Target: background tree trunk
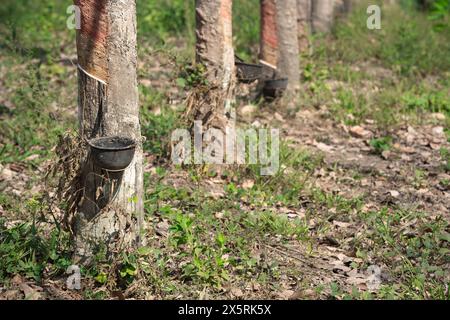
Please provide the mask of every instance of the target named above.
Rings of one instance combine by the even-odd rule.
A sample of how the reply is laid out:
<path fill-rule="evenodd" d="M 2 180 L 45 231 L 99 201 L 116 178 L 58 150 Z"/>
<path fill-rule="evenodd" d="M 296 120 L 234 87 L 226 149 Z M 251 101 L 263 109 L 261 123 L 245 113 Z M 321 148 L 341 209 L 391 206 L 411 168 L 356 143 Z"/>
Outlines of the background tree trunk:
<path fill-rule="evenodd" d="M 347 14 L 352 10 L 353 6 L 353 1 L 355 0 L 344 0 L 344 12 Z"/>
<path fill-rule="evenodd" d="M 312 26 L 313 32 L 318 33 L 322 33 L 329 32 L 332 26 L 334 18 L 334 13 L 335 5 L 334 0 L 313 0 L 312 3 Z"/>
<path fill-rule="evenodd" d="M 297 6 L 297 0 L 276 0 L 277 11 L 277 25 L 279 45 L 279 57 L 277 65 L 278 72 L 280 77 L 287 77 L 289 80 L 287 89 L 288 93 L 292 93 L 299 88 L 300 83 L 299 64 L 299 48 L 298 37 Z"/>
<path fill-rule="evenodd" d="M 91 157 L 86 158 L 82 173 L 83 196 L 72 224 L 75 235 L 75 258 L 82 263 L 89 263 L 93 254 L 98 249 L 106 249 L 108 255 L 132 247 L 140 242 L 140 235 L 143 224 L 143 158 L 142 143 L 139 120 L 139 112 L 136 69 L 137 65 L 136 38 L 136 8 L 134 0 L 78 0 L 74 2 L 81 8 L 81 28 L 77 33 L 77 39 L 79 90 L 79 112 L 80 132 L 83 139 L 90 139 L 96 137 L 116 135 L 125 136 L 135 139 L 137 144 L 133 160 L 129 167 L 122 173 L 111 174 L 94 166 Z"/>
<path fill-rule="evenodd" d="M 222 129 L 224 128 L 232 115 L 232 105 L 234 97 L 235 70 L 234 63 L 234 52 L 232 38 L 232 0 L 196 0 L 196 62 L 206 66 L 206 77 L 208 81 L 209 89 L 203 97 L 197 96 L 194 100 L 194 120 L 202 120 L 203 126 L 210 126 Z"/>
<path fill-rule="evenodd" d="M 302 53 L 307 52 L 309 48 L 309 37 L 311 25 L 311 7 L 312 5 L 311 0 L 297 0 L 297 7 L 298 35 L 299 51 Z"/>
<path fill-rule="evenodd" d="M 260 33 L 260 53 L 259 57 L 261 62 L 270 66 L 276 70 L 279 54 L 277 23 L 276 7 L 275 0 L 261 0 L 260 3 L 261 20 Z"/>

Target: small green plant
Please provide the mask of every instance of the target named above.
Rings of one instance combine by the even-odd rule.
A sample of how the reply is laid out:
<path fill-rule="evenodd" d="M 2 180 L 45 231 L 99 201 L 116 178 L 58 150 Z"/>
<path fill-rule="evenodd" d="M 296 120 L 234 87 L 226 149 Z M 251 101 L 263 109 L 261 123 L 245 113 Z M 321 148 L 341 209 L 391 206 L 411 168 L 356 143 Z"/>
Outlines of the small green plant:
<path fill-rule="evenodd" d="M 392 142 L 392 137 L 387 136 L 385 137 L 375 138 L 370 140 L 369 143 L 369 144 L 373 149 L 375 153 L 380 154 L 385 151 L 390 150 Z"/>
<path fill-rule="evenodd" d="M 45 268 L 50 266 L 51 273 L 65 272 L 66 268 L 70 265 L 70 261 L 67 256 L 68 240 L 68 236 L 57 230 L 52 230 L 48 236 L 44 236 L 44 232 L 40 227 L 40 223 L 36 221 L 22 223 L 12 227 L 7 227 L 5 219 L 0 219 L 0 258 L 2 262 L 0 265 L 0 282 L 4 281 L 7 277 L 15 274 L 22 273 L 39 281 Z"/>
<path fill-rule="evenodd" d="M 131 284 L 134 280 L 138 273 L 138 263 L 137 259 L 138 259 L 137 255 L 133 253 L 124 253 L 122 256 L 122 262 L 119 269 L 119 276 L 124 280 L 126 284 Z"/>
<path fill-rule="evenodd" d="M 419 169 L 418 169 L 414 171 L 414 177 L 413 184 L 415 188 L 419 188 L 423 185 L 426 172 L 423 171 Z"/>
<path fill-rule="evenodd" d="M 179 72 L 178 78 L 176 80 L 177 85 L 183 89 L 187 89 L 202 85 L 207 85 L 207 80 L 205 76 L 205 69 L 204 65 L 200 64 L 184 64 L 181 68 Z"/>
<path fill-rule="evenodd" d="M 174 222 L 171 226 L 169 230 L 170 230 L 172 235 L 171 240 L 174 246 L 178 246 L 186 244 L 192 246 L 194 243 L 194 239 L 193 235 L 192 226 L 193 221 L 188 215 L 175 211 L 175 217 Z"/>

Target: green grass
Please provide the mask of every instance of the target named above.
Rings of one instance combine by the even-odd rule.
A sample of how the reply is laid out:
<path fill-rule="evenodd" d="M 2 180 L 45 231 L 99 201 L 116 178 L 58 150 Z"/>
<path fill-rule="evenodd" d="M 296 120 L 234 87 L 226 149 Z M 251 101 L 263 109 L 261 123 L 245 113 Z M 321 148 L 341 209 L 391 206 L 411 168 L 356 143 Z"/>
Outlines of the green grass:
<path fill-rule="evenodd" d="M 39 154 L 39 161 L 43 161 L 52 154 L 51 149 L 56 143 L 58 135 L 72 124 L 59 121 L 65 118 L 62 113 L 54 112 L 56 113 L 49 112 L 49 108 L 52 103 L 58 103 L 58 99 L 56 93 L 53 89 L 54 85 L 46 78 L 47 74 L 43 71 L 43 67 L 35 63 L 28 61 L 21 57 L 13 56 L 1 60 L 0 64 L 4 66 L 23 63 L 23 67 L 18 67 L 6 75 L 5 81 L 10 91 L 6 97 L 15 108 L 5 110 L 5 114 L 0 114 L 2 120 L 0 124 L 0 130 L 2 133 L 0 140 L 0 157 L 4 163 L 23 161 L 32 154 Z M 65 76 L 62 74 L 57 76 L 63 78 Z M 63 105 L 68 102 L 60 102 Z"/>
<path fill-rule="evenodd" d="M 173 46 L 173 40 L 177 38 L 183 38 L 191 48 L 195 43 L 195 16 L 194 1 L 190 0 L 173 0 L 169 1 L 163 0 L 155 0 L 150 2 L 140 1 L 137 2 L 138 25 L 138 37 L 144 41 L 149 41 L 155 46 Z M 245 1 L 237 1 L 233 3 L 233 20 L 240 22 L 233 25 L 233 30 L 234 34 L 233 38 L 236 49 L 236 54 L 248 61 L 257 61 L 257 53 L 259 34 L 259 0 L 249 0 Z M 193 53 L 193 49 L 188 51 Z"/>
<path fill-rule="evenodd" d="M 450 62 L 446 55 L 449 50 L 449 32 L 433 32 L 432 23 L 425 14 L 410 8 L 396 8 L 388 10 L 382 10 L 382 30 L 370 30 L 365 27 L 367 16 L 364 11 L 368 6 L 362 3 L 351 15 L 349 21 L 338 24 L 334 31 L 335 37 L 339 39 L 328 51 L 341 60 L 353 63 L 357 61 L 363 61 L 368 57 L 377 59 L 386 67 L 391 68 L 404 76 L 431 73 L 441 73 L 450 68 Z"/>
<path fill-rule="evenodd" d="M 2 50 L 20 51 L 24 50 L 30 52 L 35 57 L 58 54 L 61 47 L 67 44 L 68 36 L 75 33 L 67 33 L 66 21 L 69 16 L 66 12 L 68 6 L 73 4 L 70 0 L 60 1 L 45 0 L 37 2 L 26 0 L 20 0 L 14 1 L 6 0 L 0 9 L 0 34 L 3 40 L 0 46 Z M 54 41 L 56 36 L 59 41 Z"/>
<path fill-rule="evenodd" d="M 52 275 L 64 273 L 67 267 L 71 264 L 69 259 L 68 252 L 69 244 L 68 239 L 68 235 L 53 226 L 49 228 L 49 223 L 54 223 L 42 217 L 42 211 L 47 212 L 48 208 L 41 205 L 40 201 L 31 198 L 23 209 L 27 211 L 30 216 L 29 221 L 21 222 L 12 226 L 7 226 L 4 218 L 0 219 L 0 258 L 2 262 L 0 265 L 0 282 L 4 282 L 15 274 L 23 274 L 40 282 L 44 270 L 47 268 L 46 273 Z"/>
<path fill-rule="evenodd" d="M 233 37 L 236 54 L 241 58 L 249 62 L 258 62 L 259 35 L 260 19 L 259 9 L 260 1 L 258 0 L 248 0 L 244 1 L 233 1 L 233 21 L 238 22 L 233 24 Z"/>
<path fill-rule="evenodd" d="M 385 208 L 380 211 L 364 213 L 362 217 L 369 227 L 370 232 L 361 241 L 357 246 L 360 250 L 365 251 L 369 250 L 366 244 L 371 243 L 370 251 L 376 252 L 375 258 L 378 263 L 387 265 L 392 275 L 396 280 L 394 284 L 386 286 L 381 292 L 381 297 L 389 298 L 418 299 L 427 299 L 432 297 L 438 299 L 449 299 L 450 297 L 445 295 L 445 285 L 446 271 L 444 266 L 448 261 L 448 222 L 441 218 L 437 218 L 433 220 L 428 219 L 424 213 L 411 211 L 393 210 Z M 399 228 L 407 221 L 416 221 L 409 231 Z M 385 296 L 385 291 L 391 293 Z"/>
<path fill-rule="evenodd" d="M 330 116 L 348 125 L 360 124 L 366 119 L 375 120 L 378 125 L 386 128 L 397 125 L 406 117 L 410 123 L 422 123 L 426 114 L 432 112 L 446 114 L 445 127 L 449 126 L 450 116 L 448 109 L 450 97 L 450 85 L 449 80 L 450 61 L 447 56 L 450 51 L 449 32 L 433 31 L 433 22 L 428 18 L 427 13 L 420 12 L 405 3 L 403 7 L 382 8 L 382 30 L 367 30 L 366 25 L 366 3 L 362 2 L 347 19 L 336 24 L 331 35 L 315 37 L 313 53 L 304 55 L 301 60 L 303 80 L 306 90 L 301 93 L 301 107 L 310 107 L 317 108 L 324 105 L 330 109 Z"/>
<path fill-rule="evenodd" d="M 196 167 L 188 167 L 189 176 L 185 186 L 174 187 L 165 184 L 164 179 L 171 170 L 161 161 L 153 174 L 145 173 L 145 213 L 149 227 L 148 244 L 134 252 L 123 252 L 112 265 L 100 247 L 93 266 L 82 270 L 87 289 L 83 293 L 86 299 L 108 299 L 111 291 L 139 287 L 138 297 L 153 295 L 166 298 L 195 297 L 206 288 L 219 297 L 227 284 L 241 287 L 253 283 L 275 291 L 284 276 L 300 278 L 302 270 L 277 257 L 261 256 L 259 246 L 278 244 L 300 244 L 314 248 L 314 241 L 332 230 L 331 221 L 335 218 L 357 222 L 362 231 L 355 238 L 356 255 L 364 261 L 358 267 L 363 269 L 372 264 L 384 264 L 389 271 L 391 279 L 376 294 L 356 289 L 347 292 L 337 283 L 318 285 L 316 292 L 330 290 L 330 298 L 347 299 L 450 299 L 445 294 L 446 279 L 444 266 L 448 263 L 448 222 L 411 209 L 406 210 L 394 205 L 368 212 L 363 209 L 367 199 L 363 196 L 345 197 L 337 193 L 325 191 L 315 184 L 314 172 L 321 169 L 332 171 L 337 169 L 327 165 L 320 156 L 281 144 L 281 170 L 272 177 L 260 176 L 258 166 L 238 166 L 230 168 L 226 175 L 223 198 L 214 199 L 197 186 L 212 177 Z M 348 20 L 338 23 L 330 37 L 314 39 L 314 51 L 301 57 L 303 88 L 298 108 L 326 108 L 336 122 L 353 125 L 372 118 L 383 133 L 388 126 L 399 124 L 404 114 L 414 121 L 423 121 L 424 115 L 438 112 L 446 115 L 445 132 L 450 132 L 449 33 L 433 31 L 434 21 L 410 8 L 385 12 L 381 31 L 367 31 L 365 12 L 357 11 Z M 8 102 L 0 106 L 0 161 L 2 165 L 25 164 L 27 174 L 33 175 L 30 188 L 42 178 L 34 169 L 52 157 L 58 134 L 78 125 L 75 117 L 64 113 L 76 105 L 76 82 L 73 71 L 57 62 L 61 54 L 73 54 L 75 49 L 74 32 L 66 29 L 66 9 L 70 1 L 43 0 L 38 2 L 22 0 L 7 0 L 0 10 L 0 68 L 5 71 L 2 84 L 8 89 L 3 97 Z M 0 283 L 5 284 L 17 273 L 38 280 L 51 275 L 61 275 L 70 263 L 69 237 L 49 217 L 49 209 L 37 194 L 19 196 L 0 192 L 0 206 L 8 215 L 0 220 Z M 187 52 L 177 53 L 177 68 L 173 75 L 181 91 L 202 81 L 201 71 L 190 66 L 195 38 L 193 1 L 138 1 L 138 33 L 141 55 L 147 55 L 157 47 L 170 52 L 179 42 L 187 46 Z M 140 85 L 141 119 L 145 151 L 161 160 L 168 159 L 170 132 L 180 126 L 180 105 L 175 108 L 167 102 L 167 93 Z M 259 35 L 259 0 L 234 2 L 234 40 L 237 54 L 248 61 L 256 61 Z M 393 140 L 384 133 L 369 141 L 375 153 L 390 149 Z M 427 174 L 417 168 L 412 185 L 417 189 L 422 187 Z M 152 234 L 162 220 L 168 224 L 168 237 L 156 237 Z M 450 152 L 446 148 L 441 149 L 442 170 L 450 170 Z M 305 216 L 293 218 L 280 211 L 286 208 L 305 211 Z M 156 80 L 160 77 L 141 67 L 139 76 Z M 248 179 L 255 183 L 251 188 L 243 188 L 241 182 Z M 372 73 L 375 66 L 381 68 L 381 75 Z M 32 154 L 39 154 L 39 159 L 26 160 Z M 404 230 L 403 226 L 409 222 L 413 230 Z M 313 219 L 317 222 L 314 229 L 308 224 Z M 9 222 L 16 219 L 24 220 L 13 225 Z M 443 186 L 450 184 L 444 179 L 439 183 Z"/>
<path fill-rule="evenodd" d="M 170 139 L 172 131 L 175 129 L 180 122 L 178 113 L 172 110 L 168 107 L 163 110 L 160 114 L 156 115 L 144 110 L 141 117 L 143 122 L 142 133 L 146 138 L 144 142 L 144 150 L 160 158 L 168 158 L 170 150 Z"/>
<path fill-rule="evenodd" d="M 184 37 L 190 44 L 194 43 L 194 36 L 195 14 L 193 1 L 173 0 L 174 1 L 156 0 L 151 2 L 141 1 L 137 1 L 138 34 L 141 39 L 149 39 L 154 42 L 161 44 L 165 44 L 169 40 L 175 37 Z"/>
<path fill-rule="evenodd" d="M 181 267 L 174 270 L 172 264 L 157 262 L 160 281 L 170 274 L 172 279 L 165 279 L 169 283 L 174 281 L 173 276 L 183 283 L 195 285 L 210 284 L 215 287 L 220 288 L 227 281 L 231 280 L 236 281 L 240 279 L 248 281 L 252 277 L 273 277 L 272 270 L 261 271 L 261 263 L 251 257 L 250 246 L 258 239 L 264 237 L 268 239 L 279 236 L 286 240 L 299 239 L 307 239 L 308 229 L 304 220 L 298 219 L 292 220 L 271 211 L 256 211 L 251 214 L 240 208 L 235 200 L 246 197 L 243 190 L 232 185 L 226 187 L 227 192 L 225 198 L 218 200 L 209 199 L 201 190 L 190 192 L 185 189 L 165 186 L 156 181 L 149 186 L 150 191 L 146 204 L 148 216 L 152 221 L 155 215 L 168 221 L 169 227 L 169 236 L 167 240 L 167 244 L 160 248 L 165 253 L 164 257 L 173 256 Z M 254 186 L 267 192 L 269 187 Z M 157 289 L 163 291 L 168 288 L 161 287 Z M 158 248 L 160 244 L 148 247 Z M 166 282 L 164 286 L 171 286 Z M 158 257 L 163 260 L 163 255 Z M 174 251 L 180 254 L 174 255 Z M 160 179 L 164 176 L 159 174 Z"/>

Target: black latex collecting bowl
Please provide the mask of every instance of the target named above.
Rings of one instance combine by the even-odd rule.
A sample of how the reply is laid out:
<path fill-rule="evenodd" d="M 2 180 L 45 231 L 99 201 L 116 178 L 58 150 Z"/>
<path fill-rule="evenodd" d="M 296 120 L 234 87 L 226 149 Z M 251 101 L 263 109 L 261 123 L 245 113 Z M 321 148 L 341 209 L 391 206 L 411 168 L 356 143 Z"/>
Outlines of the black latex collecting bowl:
<path fill-rule="evenodd" d="M 235 62 L 235 64 L 237 71 L 237 77 L 240 82 L 248 83 L 257 80 L 261 78 L 263 69 L 261 65 L 255 64 L 250 64 L 242 62 Z"/>
<path fill-rule="evenodd" d="M 96 166 L 109 171 L 122 171 L 126 169 L 133 159 L 136 145 L 136 142 L 132 139 L 128 137 L 114 136 L 106 136 L 92 139 L 88 141 L 91 149 L 91 155 Z"/>
<path fill-rule="evenodd" d="M 281 96 L 286 89 L 288 85 L 288 79 L 286 78 L 282 78 L 280 79 L 276 79 L 266 80 L 263 89 L 263 93 L 266 98 L 276 98 Z"/>

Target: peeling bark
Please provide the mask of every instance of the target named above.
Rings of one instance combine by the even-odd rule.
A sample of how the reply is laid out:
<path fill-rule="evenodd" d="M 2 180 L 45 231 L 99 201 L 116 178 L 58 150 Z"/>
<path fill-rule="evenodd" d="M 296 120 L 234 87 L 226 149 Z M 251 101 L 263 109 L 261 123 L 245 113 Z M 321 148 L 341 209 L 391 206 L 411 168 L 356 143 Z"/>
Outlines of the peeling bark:
<path fill-rule="evenodd" d="M 129 167 L 122 173 L 111 173 L 94 166 L 91 158 L 85 159 L 82 178 L 83 195 L 73 221 L 73 228 L 75 235 L 75 258 L 81 263 L 88 263 L 98 247 L 104 247 L 109 254 L 129 248 L 139 243 L 141 230 L 143 225 L 143 193 L 142 142 L 140 130 L 136 67 L 137 68 L 135 0 L 99 0 L 79 0 L 74 3 L 80 6 L 82 17 L 81 29 L 77 34 L 77 47 L 79 66 L 78 74 L 79 80 L 79 111 L 80 131 L 83 139 L 90 139 L 95 137 L 119 135 L 136 139 L 137 145 L 133 160 Z"/>

